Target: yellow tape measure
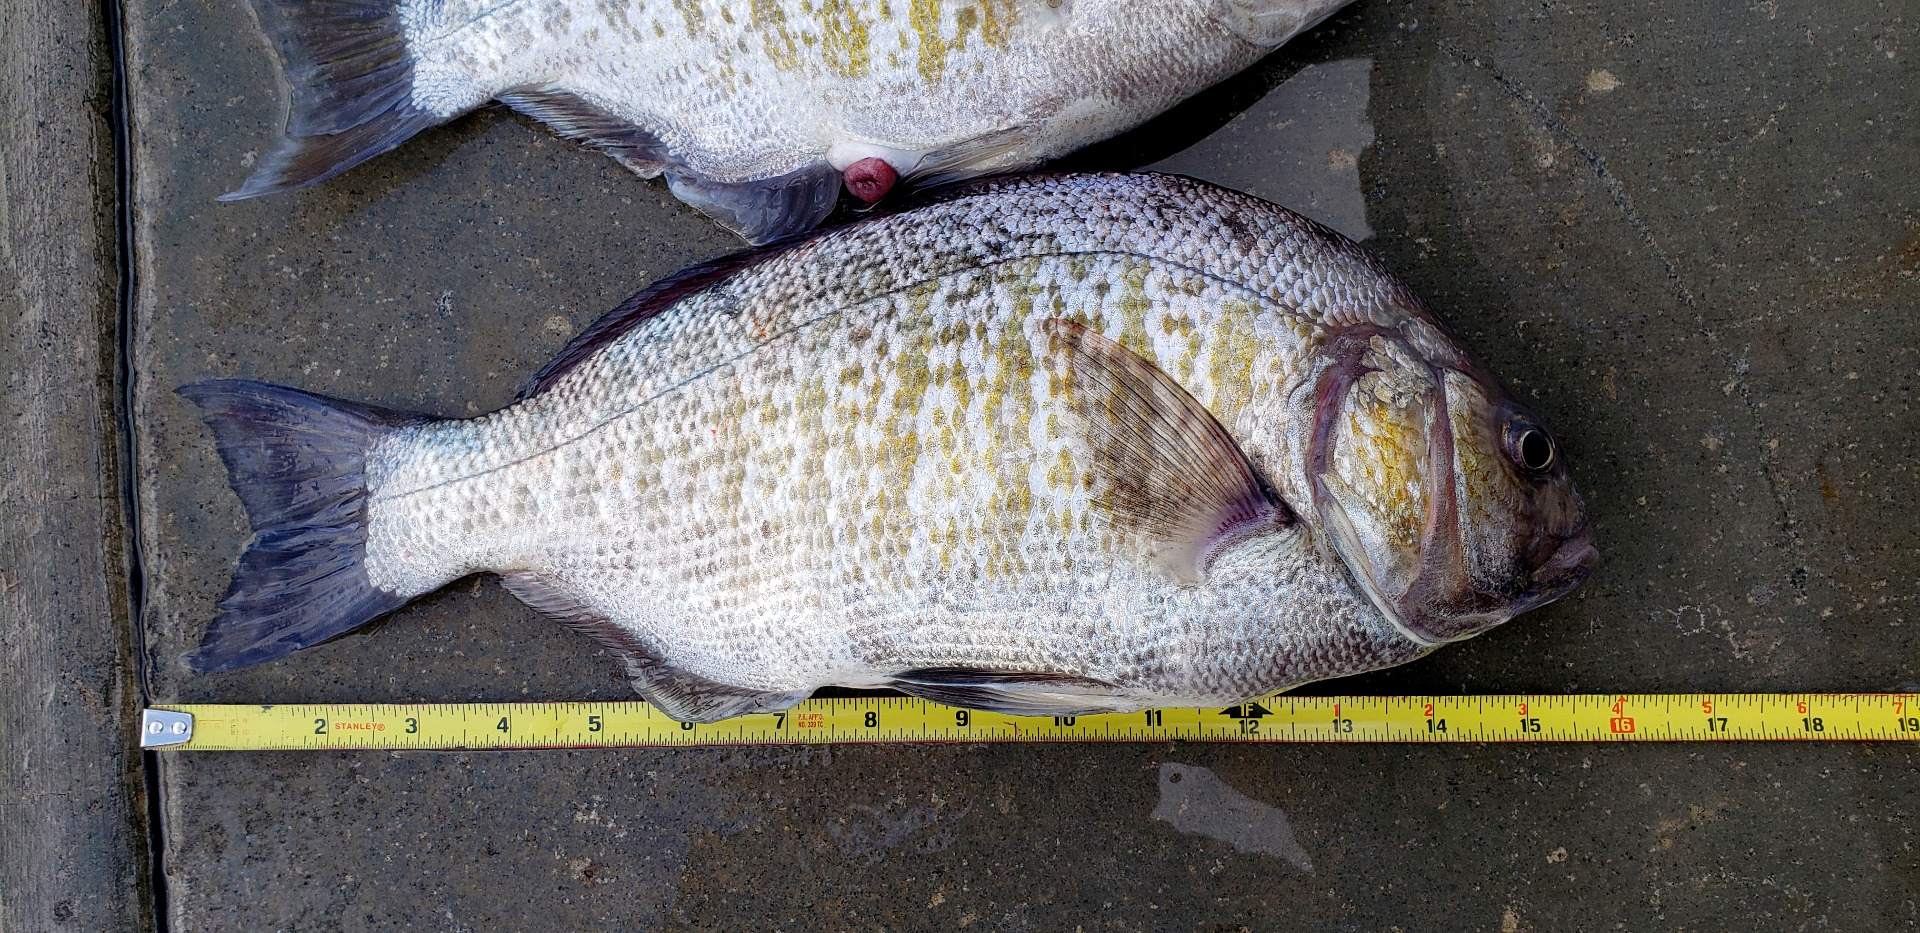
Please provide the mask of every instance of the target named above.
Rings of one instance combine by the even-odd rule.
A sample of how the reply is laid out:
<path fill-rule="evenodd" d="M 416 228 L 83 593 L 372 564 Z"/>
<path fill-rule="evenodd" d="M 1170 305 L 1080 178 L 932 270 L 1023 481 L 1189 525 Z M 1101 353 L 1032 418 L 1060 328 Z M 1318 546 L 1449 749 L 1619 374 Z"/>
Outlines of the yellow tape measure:
<path fill-rule="evenodd" d="M 747 715 L 711 724 L 679 723 L 643 702 L 259 705 L 177 705 L 148 709 L 142 729 L 143 747 L 191 750 L 400 749 L 503 749 L 883 742 L 1123 741 L 1397 742 L 1860 740 L 1920 740 L 1920 697 L 1912 694 L 1738 694 L 1378 697 L 1297 697 L 1278 694 L 1226 709 L 1164 709 L 1072 717 L 1024 717 L 955 708 L 903 696 L 808 700 L 782 713 Z"/>

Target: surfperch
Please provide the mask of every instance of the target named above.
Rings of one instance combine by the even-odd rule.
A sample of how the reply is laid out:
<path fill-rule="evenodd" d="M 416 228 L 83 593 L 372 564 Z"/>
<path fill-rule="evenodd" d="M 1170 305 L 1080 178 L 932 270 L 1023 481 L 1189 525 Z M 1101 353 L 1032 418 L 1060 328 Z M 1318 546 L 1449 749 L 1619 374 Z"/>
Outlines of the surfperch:
<path fill-rule="evenodd" d="M 467 574 L 494 572 L 520 598 L 601 641 L 621 657 L 641 694 L 682 721 L 784 709 L 822 686 L 889 687 L 947 703 L 1018 713 L 1062 715 L 1177 705 L 1225 706 L 1292 685 L 1406 662 L 1568 593 L 1598 559 L 1560 442 L 1456 343 L 1426 304 L 1351 241 L 1270 203 L 1190 179 L 1153 175 L 1030 176 L 968 183 L 908 210 L 699 266 L 648 288 L 583 333 L 508 408 L 467 420 L 406 414 L 252 382 L 214 380 L 180 390 L 202 409 L 256 533 L 191 665 L 213 671 L 267 661 L 341 634 Z"/>
<path fill-rule="evenodd" d="M 899 183 L 926 185 L 1030 167 L 1127 129 L 1240 70 L 1340 7 L 1345 0 L 371 0 L 261 0 L 261 23 L 277 49 L 292 96 L 285 137 L 229 200 L 311 185 L 386 151 L 424 130 L 496 99 L 602 151 L 645 177 L 664 175 L 676 195 L 756 244 L 813 228 L 833 209 L 843 188 L 871 204 Z"/>

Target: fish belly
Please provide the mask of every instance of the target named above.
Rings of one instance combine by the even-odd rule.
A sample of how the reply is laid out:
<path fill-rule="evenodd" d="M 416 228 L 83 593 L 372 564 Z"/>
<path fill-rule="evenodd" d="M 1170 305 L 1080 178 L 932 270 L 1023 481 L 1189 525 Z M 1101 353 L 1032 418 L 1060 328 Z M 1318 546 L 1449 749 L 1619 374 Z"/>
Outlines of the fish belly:
<path fill-rule="evenodd" d="M 1091 497 L 1086 450 L 1060 431 L 1059 388 L 1041 358 L 1044 321 L 1063 317 L 1103 333 L 1166 371 L 1229 426 L 1274 416 L 1256 400 L 1281 397 L 1310 370 L 1311 328 L 1234 282 L 1136 255 L 1114 252 L 1030 257 L 966 268 L 839 307 L 679 308 L 632 335 L 630 376 L 612 362 L 577 383 L 476 421 L 429 425 L 398 436 L 374 459 L 368 565 L 375 585 L 412 595 L 469 572 L 534 573 L 677 669 L 717 682 L 769 693 L 880 684 L 905 670 L 955 668 L 1062 673 L 1116 684 L 1139 704 L 1229 701 L 1309 680 L 1405 661 L 1424 650 L 1394 633 L 1301 525 L 1252 538 L 1221 554 L 1199 584 L 1177 584 L 1141 560 L 1141 543 L 1103 520 Z"/>
<path fill-rule="evenodd" d="M 1053 5 L 1040 0 L 679 0 L 643 3 L 638 0 L 416 0 L 402 8 L 414 72 L 413 104 L 447 118 L 521 87 L 560 91 L 657 139 L 687 170 L 710 182 L 733 183 L 781 176 L 819 162 L 833 149 L 887 151 L 899 171 L 953 177 L 1027 166 L 1119 132 L 1251 64 L 1268 48 L 1239 38 L 1218 19 L 1213 4 L 1183 0 L 1081 0 Z"/>

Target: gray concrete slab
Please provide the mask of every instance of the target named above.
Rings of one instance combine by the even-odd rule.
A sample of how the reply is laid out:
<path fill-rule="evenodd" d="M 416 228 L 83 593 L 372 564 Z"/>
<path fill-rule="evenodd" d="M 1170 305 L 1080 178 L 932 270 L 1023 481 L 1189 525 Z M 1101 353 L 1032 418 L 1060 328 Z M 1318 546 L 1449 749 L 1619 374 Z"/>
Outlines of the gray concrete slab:
<path fill-rule="evenodd" d="M 1296 204 L 1367 240 L 1565 435 L 1608 561 L 1577 596 L 1405 668 L 1317 687 L 1355 693 L 1919 689 L 1920 473 L 1914 406 L 1920 225 L 1915 20 L 1871 1 L 1797 5 L 1482 3 L 1452 7 L 1365 1 L 1168 119 L 1074 160 L 1081 167 L 1171 163 Z M 1914 750 L 1889 745 L 1254 747 L 1159 745 L 166 756 L 162 775 L 169 913 L 178 929 L 764 928 L 769 929 L 1896 929 L 1920 925 Z M 373 630 L 249 671 L 195 677 L 176 661 L 198 638 L 247 535 L 205 431 L 172 388 L 208 376 L 242 376 L 453 416 L 494 409 L 575 330 L 649 280 L 733 244 L 657 186 L 497 110 L 455 122 L 350 175 L 293 197 L 217 205 L 268 141 L 280 113 L 269 58 L 240 0 L 191 5 L 130 0 L 140 283 L 135 331 L 136 419 L 153 690 L 157 698 L 222 702 L 625 698 L 614 660 L 475 578 L 425 599 Z M 1245 847 L 1213 820 L 1155 820 L 1172 763 L 1209 788 L 1187 797 L 1288 827 L 1298 849 Z M 1280 102 L 1329 109 L 1290 116 Z"/>
<path fill-rule="evenodd" d="M 56 0 L 17 0 L 0 5 L 0 411 L 7 435 L 0 452 L 0 888 L 0 931 L 122 931 L 148 929 L 153 916 L 148 886 L 146 786 L 134 729 L 139 693 L 129 603 L 120 447 L 115 426 L 117 356 L 113 336 L 119 320 L 114 154 L 109 112 L 113 89 L 105 25 L 96 6 Z"/>

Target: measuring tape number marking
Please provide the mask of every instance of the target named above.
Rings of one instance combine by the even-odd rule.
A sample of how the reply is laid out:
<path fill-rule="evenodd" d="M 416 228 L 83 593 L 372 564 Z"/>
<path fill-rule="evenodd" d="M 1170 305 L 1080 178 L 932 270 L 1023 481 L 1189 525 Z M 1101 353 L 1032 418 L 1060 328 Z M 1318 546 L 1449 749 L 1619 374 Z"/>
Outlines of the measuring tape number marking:
<path fill-rule="evenodd" d="M 1871 740 L 1920 740 L 1920 708 L 1915 694 L 1679 694 L 1671 695 L 1516 695 L 1401 697 L 1297 697 L 1274 695 L 1226 709 L 1163 709 L 1072 717 L 1024 717 L 961 709 L 903 696 L 809 700 L 781 713 L 746 715 L 707 725 L 675 721 L 644 702 L 397 704 L 173 705 L 147 709 L 142 726 L 142 747 L 189 750 L 406 749 L 508 749 L 888 742 L 1117 741 L 1393 742 Z"/>

